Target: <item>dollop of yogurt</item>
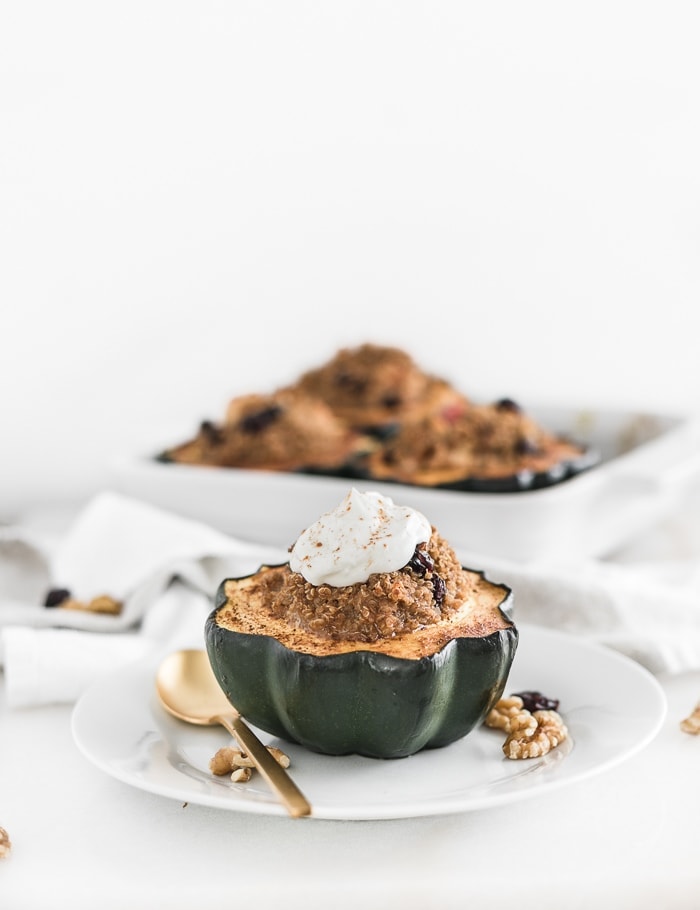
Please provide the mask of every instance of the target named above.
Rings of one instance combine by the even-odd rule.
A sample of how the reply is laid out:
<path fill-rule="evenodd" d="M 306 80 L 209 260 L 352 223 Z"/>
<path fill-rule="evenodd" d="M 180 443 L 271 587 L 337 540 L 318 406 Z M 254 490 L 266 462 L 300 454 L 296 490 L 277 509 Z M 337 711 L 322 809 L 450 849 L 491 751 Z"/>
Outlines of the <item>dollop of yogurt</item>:
<path fill-rule="evenodd" d="M 392 499 L 375 492 L 360 492 L 353 487 L 343 501 L 334 509 L 324 514 L 301 534 L 290 552 L 289 565 L 291 570 L 300 574 L 315 587 L 323 584 L 338 587 L 364 582 L 374 573 L 386 573 L 401 569 L 409 562 L 418 544 L 428 542 L 432 532 L 431 523 L 419 512 L 410 508 L 395 505 Z"/>

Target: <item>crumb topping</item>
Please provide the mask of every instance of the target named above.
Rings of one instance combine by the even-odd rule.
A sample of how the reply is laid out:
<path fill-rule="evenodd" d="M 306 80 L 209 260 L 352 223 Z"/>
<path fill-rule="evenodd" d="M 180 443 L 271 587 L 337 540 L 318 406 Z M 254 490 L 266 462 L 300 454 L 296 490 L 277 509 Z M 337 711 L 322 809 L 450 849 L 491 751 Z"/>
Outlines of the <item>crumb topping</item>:
<path fill-rule="evenodd" d="M 377 408 L 388 413 L 399 413 L 416 400 L 424 393 L 428 380 L 409 355 L 400 349 L 369 344 L 364 344 L 355 349 L 343 348 L 327 363 L 302 375 L 297 384 L 298 388 L 311 395 L 322 399 L 338 413 L 353 414 L 361 407 Z"/>
<path fill-rule="evenodd" d="M 366 457 L 366 465 L 371 476 L 401 480 L 408 482 L 442 483 L 469 477 L 490 478 L 514 475 L 525 470 L 536 472 L 545 471 L 567 460 L 582 456 L 581 448 L 548 432 L 509 399 L 493 404 L 472 406 L 457 413 L 445 411 L 407 422 Z"/>
<path fill-rule="evenodd" d="M 305 372 L 288 385 L 271 392 L 241 395 L 231 400 L 221 421 L 203 420 L 195 437 L 160 453 L 160 461 L 209 466 L 290 472 L 321 473 L 422 486 L 462 487 L 470 480 L 497 487 L 510 479 L 516 489 L 529 486 L 535 477 L 539 485 L 554 483 L 594 464 L 598 455 L 540 425 L 509 397 L 487 404 L 478 404 L 447 380 L 423 371 L 408 353 L 398 348 L 369 343 L 339 350 L 328 362 Z"/>
<path fill-rule="evenodd" d="M 282 390 L 269 394 L 254 394 L 237 397 L 230 402 L 223 422 L 203 421 L 196 436 L 191 440 L 166 452 L 164 459 L 190 464 L 275 470 L 338 466 L 363 449 L 364 442 L 356 433 L 341 423 L 324 403 L 288 390 Z"/>
<path fill-rule="evenodd" d="M 243 580 L 234 580 L 227 590 L 228 598 L 217 614 L 217 621 L 222 627 L 254 634 L 271 634 L 292 649 L 318 654 L 368 648 L 407 657 L 433 653 L 456 635 L 481 636 L 509 625 L 507 618 L 493 608 L 507 599 L 509 589 L 486 581 L 481 574 L 463 568 L 449 544 L 434 530 L 426 547 L 420 547 L 407 565 L 398 571 L 372 574 L 366 582 L 340 587 L 314 586 L 286 565 L 265 568 Z"/>
<path fill-rule="evenodd" d="M 264 596 L 269 603 L 272 615 L 319 636 L 337 640 L 371 642 L 396 636 L 436 622 L 454 612 L 466 599 L 468 588 L 466 576 L 450 547 L 435 531 L 425 550 L 434 565 L 422 573 L 414 569 L 410 564 L 398 571 L 372 574 L 367 581 L 338 588 L 325 584 L 314 586 L 297 573 L 289 571 L 283 573 L 281 583 L 266 576 L 261 583 L 269 587 Z M 436 598 L 435 577 L 441 577 L 446 593 L 440 598 Z"/>

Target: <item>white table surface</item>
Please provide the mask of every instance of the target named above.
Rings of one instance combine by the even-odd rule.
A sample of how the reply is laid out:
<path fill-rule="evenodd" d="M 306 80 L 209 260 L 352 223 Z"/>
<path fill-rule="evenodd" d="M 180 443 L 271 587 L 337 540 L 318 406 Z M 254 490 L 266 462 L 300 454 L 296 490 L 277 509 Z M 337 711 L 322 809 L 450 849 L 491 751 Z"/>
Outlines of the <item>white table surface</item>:
<path fill-rule="evenodd" d="M 700 670 L 659 679 L 668 698 L 668 714 L 659 735 L 643 750 L 616 767 L 543 796 L 493 808 L 440 817 L 384 821 L 329 821 L 246 814 L 189 804 L 145 792 L 109 777 L 80 754 L 71 736 L 71 705 L 8 709 L 3 677 L 0 673 L 0 825 L 7 829 L 13 845 L 10 857 L 0 861 L 0 907 L 4 910 L 44 910 L 49 907 L 108 908 L 239 906 L 287 908 L 302 907 L 343 907 L 612 908 L 698 908 L 700 891 L 700 776 L 700 739 L 681 732 L 679 724 L 700 698 Z"/>
<path fill-rule="evenodd" d="M 679 731 L 679 721 L 700 696 L 699 672 L 662 680 L 670 708 L 662 731 L 649 746 L 620 766 L 541 798 L 464 814 L 393 821 L 341 822 L 242 814 L 187 804 L 131 788 L 96 769 L 78 752 L 70 733 L 70 705 L 10 711 L 0 698 L 0 821 L 13 841 L 11 856 L 0 863 L 0 904 L 8 910 L 57 906 L 81 908 L 248 906 L 279 907 L 466 907 L 510 907 L 697 908 L 700 883 L 698 820 L 700 809 L 700 740 Z"/>

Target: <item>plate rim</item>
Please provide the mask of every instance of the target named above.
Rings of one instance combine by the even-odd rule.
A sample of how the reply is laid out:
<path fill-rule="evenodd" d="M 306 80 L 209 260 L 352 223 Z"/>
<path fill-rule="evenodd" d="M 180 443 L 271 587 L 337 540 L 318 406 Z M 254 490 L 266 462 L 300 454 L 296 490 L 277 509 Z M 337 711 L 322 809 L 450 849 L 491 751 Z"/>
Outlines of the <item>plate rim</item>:
<path fill-rule="evenodd" d="M 668 708 L 666 695 L 658 679 L 640 663 L 624 654 L 598 642 L 579 638 L 565 631 L 523 622 L 518 629 L 540 647 L 548 641 L 566 648 L 581 649 L 611 665 L 615 664 L 645 689 L 648 713 L 645 717 L 644 730 L 626 745 L 604 759 L 563 776 L 550 775 L 541 778 L 541 785 L 469 797 L 467 788 L 459 800 L 453 793 L 421 801 L 404 801 L 400 807 L 393 803 L 379 805 L 373 808 L 328 802 L 316 807 L 309 818 L 321 820 L 382 820 L 449 815 L 490 808 L 543 795 L 597 775 L 617 766 L 644 749 L 658 734 L 665 720 Z M 101 692 L 118 681 L 153 674 L 160 660 L 169 652 L 169 648 L 159 650 L 105 674 L 93 683 L 78 699 L 71 712 L 71 734 L 75 744 L 84 758 L 107 775 L 137 789 L 171 799 L 247 814 L 286 816 L 286 810 L 274 799 L 257 799 L 245 795 L 235 799 L 226 799 L 193 783 L 193 779 L 183 772 L 181 785 L 159 784 L 128 772 L 115 761 L 99 754 L 86 742 L 83 733 L 86 713 L 94 700 L 100 702 Z M 152 692 L 140 707 L 157 721 L 153 713 L 162 711 Z M 439 760 L 442 750 L 429 750 Z M 164 733 L 159 741 L 171 746 Z M 314 760 L 323 760 L 327 757 L 314 755 Z M 291 743 L 290 748 L 304 749 Z M 573 749 L 582 747 L 574 742 Z"/>

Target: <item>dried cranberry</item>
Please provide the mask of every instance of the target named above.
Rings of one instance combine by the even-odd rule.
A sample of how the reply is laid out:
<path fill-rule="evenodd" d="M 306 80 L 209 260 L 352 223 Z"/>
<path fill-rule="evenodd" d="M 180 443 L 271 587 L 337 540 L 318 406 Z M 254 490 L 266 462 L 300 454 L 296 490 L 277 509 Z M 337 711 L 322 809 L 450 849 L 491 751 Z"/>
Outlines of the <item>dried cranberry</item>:
<path fill-rule="evenodd" d="M 466 410 L 464 405 L 455 403 L 447 406 L 441 410 L 440 415 L 446 422 L 453 423 L 463 416 Z"/>
<path fill-rule="evenodd" d="M 65 601 L 70 598 L 70 592 L 68 589 L 60 588 L 49 589 L 46 595 L 44 602 L 44 606 L 50 608 L 56 607 Z"/>
<path fill-rule="evenodd" d="M 410 569 L 420 576 L 424 577 L 428 572 L 432 573 L 433 598 L 437 606 L 441 607 L 446 594 L 446 585 L 444 579 L 434 571 L 434 561 L 428 552 L 417 546 L 411 559 L 407 564 L 406 568 Z"/>
<path fill-rule="evenodd" d="M 272 405 L 259 411 L 249 414 L 240 421 L 240 428 L 245 432 L 254 434 L 262 431 L 277 420 L 282 412 L 282 408 L 278 405 Z"/>
<path fill-rule="evenodd" d="M 432 572 L 434 568 L 434 563 L 431 557 L 427 552 L 416 547 L 413 555 L 406 566 L 417 574 L 423 576 L 428 572 Z"/>
<path fill-rule="evenodd" d="M 209 420 L 203 420 L 200 426 L 200 433 L 210 445 L 219 445 L 223 440 L 223 436 L 220 428 L 216 424 Z"/>
<path fill-rule="evenodd" d="M 435 602 L 438 607 L 441 607 L 446 594 L 446 585 L 444 580 L 439 574 L 433 574 L 433 593 Z"/>
<path fill-rule="evenodd" d="M 500 411 L 515 413 L 521 413 L 521 408 L 519 404 L 512 399 L 507 397 L 497 400 L 494 407 Z"/>
<path fill-rule="evenodd" d="M 394 410 L 399 408 L 402 403 L 400 396 L 396 394 L 388 394 L 382 398 L 381 402 L 384 407 L 388 409 Z"/>
<path fill-rule="evenodd" d="M 516 441 L 514 448 L 515 452 L 520 455 L 530 455 L 535 454 L 539 451 L 539 447 L 535 441 L 523 436 Z"/>
<path fill-rule="evenodd" d="M 557 710 L 559 705 L 559 700 L 549 698 L 538 691 L 530 690 L 525 690 L 527 691 L 512 693 L 521 698 L 523 702 L 523 707 L 527 710 L 531 712 L 539 710 Z"/>

